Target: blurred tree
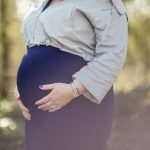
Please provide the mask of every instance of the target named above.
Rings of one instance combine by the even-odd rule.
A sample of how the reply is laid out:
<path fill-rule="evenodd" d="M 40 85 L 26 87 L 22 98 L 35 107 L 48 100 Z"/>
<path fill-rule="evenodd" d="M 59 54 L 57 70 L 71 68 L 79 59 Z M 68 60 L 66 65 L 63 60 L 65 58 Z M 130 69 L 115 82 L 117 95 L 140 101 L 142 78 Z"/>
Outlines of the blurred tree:
<path fill-rule="evenodd" d="M 150 52 L 150 44 L 149 40 L 150 30 L 149 31 L 150 23 L 150 13 L 145 14 L 144 9 L 146 12 L 146 7 L 142 6 L 142 8 L 139 7 L 135 8 L 133 6 L 135 14 L 134 12 L 131 17 L 131 19 L 129 15 L 129 40 L 128 53 L 127 64 L 136 68 L 137 71 L 138 69 L 140 73 L 141 71 L 145 77 L 145 83 L 148 83 L 149 79 L 149 74 L 150 58 L 149 60 Z M 146 6 L 150 7 L 150 1 L 146 0 L 145 0 L 145 4 L 148 4 L 144 6 Z"/>
<path fill-rule="evenodd" d="M 11 26 L 12 20 L 13 22 L 13 18 L 12 16 L 14 13 L 15 4 L 15 0 L 8 1 L 6 0 L 1 0 L 0 4 L 1 10 L 1 29 L 0 31 L 1 35 L 1 39 L 0 43 L 1 47 L 0 54 L 1 52 L 1 59 L 0 65 L 1 63 L 0 80 L 1 84 L 0 85 L 0 96 L 4 97 L 7 96 L 8 92 L 7 91 L 7 74 L 9 67 L 9 54 L 11 46 L 11 41 L 8 32 L 8 27 Z"/>

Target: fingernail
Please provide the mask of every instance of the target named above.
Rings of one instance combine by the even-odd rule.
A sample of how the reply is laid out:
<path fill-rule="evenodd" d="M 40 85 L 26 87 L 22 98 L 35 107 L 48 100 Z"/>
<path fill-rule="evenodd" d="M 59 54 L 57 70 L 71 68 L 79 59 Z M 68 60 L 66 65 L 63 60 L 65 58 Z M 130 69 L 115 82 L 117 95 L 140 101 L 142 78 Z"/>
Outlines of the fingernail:
<path fill-rule="evenodd" d="M 39 104 L 39 101 L 36 101 L 35 103 L 36 105 Z"/>
<path fill-rule="evenodd" d="M 35 102 L 35 104 L 38 104 L 38 102 Z"/>
<path fill-rule="evenodd" d="M 39 85 L 39 88 L 43 88 L 44 86 L 43 85 Z"/>

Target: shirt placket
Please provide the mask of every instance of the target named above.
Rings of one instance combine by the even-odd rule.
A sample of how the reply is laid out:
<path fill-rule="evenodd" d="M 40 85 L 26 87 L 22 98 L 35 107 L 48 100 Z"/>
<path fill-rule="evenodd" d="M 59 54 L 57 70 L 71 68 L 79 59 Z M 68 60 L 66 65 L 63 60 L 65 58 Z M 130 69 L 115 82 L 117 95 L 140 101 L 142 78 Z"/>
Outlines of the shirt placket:
<path fill-rule="evenodd" d="M 36 18 L 34 24 L 33 38 L 33 43 L 35 39 L 35 33 L 37 26 L 37 22 L 41 14 L 44 7 L 45 3 L 43 2 L 40 8 L 37 12 Z M 32 46 L 32 45 L 31 44 L 31 46 Z"/>

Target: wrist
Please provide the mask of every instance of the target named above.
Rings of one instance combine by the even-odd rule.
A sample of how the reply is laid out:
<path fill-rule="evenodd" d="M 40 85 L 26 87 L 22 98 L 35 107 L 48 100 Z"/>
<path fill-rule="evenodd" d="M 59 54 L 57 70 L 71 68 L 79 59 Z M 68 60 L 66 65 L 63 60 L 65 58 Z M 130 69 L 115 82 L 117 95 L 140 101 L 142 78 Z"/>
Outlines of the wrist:
<path fill-rule="evenodd" d="M 76 79 L 75 79 L 71 82 L 73 86 L 77 88 L 81 96 L 82 94 L 83 96 L 83 94 L 86 90 L 86 89 L 81 83 L 81 82 Z"/>
<path fill-rule="evenodd" d="M 73 85 L 73 82 L 72 82 L 68 84 L 70 85 L 68 86 L 70 86 L 73 97 L 73 99 L 79 97 L 81 95 L 79 89 Z"/>

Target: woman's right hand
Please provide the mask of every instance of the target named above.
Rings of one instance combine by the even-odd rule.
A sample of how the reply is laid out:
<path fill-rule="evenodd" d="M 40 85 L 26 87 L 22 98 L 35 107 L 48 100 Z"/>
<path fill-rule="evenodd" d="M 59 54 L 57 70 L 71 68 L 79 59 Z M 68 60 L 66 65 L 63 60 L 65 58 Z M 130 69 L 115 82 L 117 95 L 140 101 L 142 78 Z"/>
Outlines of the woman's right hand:
<path fill-rule="evenodd" d="M 26 108 L 22 102 L 19 94 L 17 88 L 15 90 L 15 96 L 17 104 L 22 113 L 22 114 L 26 120 L 31 120 L 31 114 L 29 113 L 29 109 L 27 107 Z"/>

